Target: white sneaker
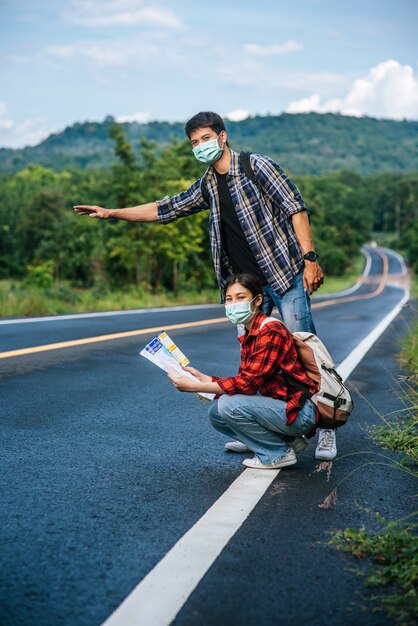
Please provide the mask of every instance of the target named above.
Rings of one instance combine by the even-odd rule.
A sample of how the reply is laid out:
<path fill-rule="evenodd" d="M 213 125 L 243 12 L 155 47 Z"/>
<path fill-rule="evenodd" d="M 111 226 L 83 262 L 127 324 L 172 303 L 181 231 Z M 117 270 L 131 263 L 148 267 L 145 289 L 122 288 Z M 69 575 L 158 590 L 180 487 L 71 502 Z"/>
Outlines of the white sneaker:
<path fill-rule="evenodd" d="M 318 460 L 330 461 L 335 459 L 337 455 L 336 439 L 336 435 L 335 430 L 327 429 L 319 429 L 318 443 L 315 454 L 315 458 Z"/>
<path fill-rule="evenodd" d="M 263 464 L 256 455 L 250 459 L 245 459 L 242 464 L 249 468 L 258 469 L 275 469 L 291 465 L 297 463 L 295 452 L 294 452 L 292 448 L 289 452 L 279 459 L 270 464 Z"/>
<path fill-rule="evenodd" d="M 225 448 L 226 450 L 239 453 L 244 452 L 251 452 L 250 448 L 245 444 L 239 441 L 230 441 L 225 444 Z"/>
<path fill-rule="evenodd" d="M 303 451 L 308 445 L 308 441 L 306 437 L 302 435 L 295 438 L 293 442 L 289 443 L 289 445 L 293 450 L 296 454 L 297 454 Z"/>

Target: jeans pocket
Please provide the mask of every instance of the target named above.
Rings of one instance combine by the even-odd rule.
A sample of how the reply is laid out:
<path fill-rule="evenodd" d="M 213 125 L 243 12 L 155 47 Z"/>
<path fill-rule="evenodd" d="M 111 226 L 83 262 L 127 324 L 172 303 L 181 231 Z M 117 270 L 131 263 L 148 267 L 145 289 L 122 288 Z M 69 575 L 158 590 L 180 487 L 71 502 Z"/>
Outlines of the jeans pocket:
<path fill-rule="evenodd" d="M 304 320 L 308 317 L 310 313 L 308 304 L 307 299 L 305 295 L 298 297 L 293 300 L 294 318 L 297 320 Z"/>

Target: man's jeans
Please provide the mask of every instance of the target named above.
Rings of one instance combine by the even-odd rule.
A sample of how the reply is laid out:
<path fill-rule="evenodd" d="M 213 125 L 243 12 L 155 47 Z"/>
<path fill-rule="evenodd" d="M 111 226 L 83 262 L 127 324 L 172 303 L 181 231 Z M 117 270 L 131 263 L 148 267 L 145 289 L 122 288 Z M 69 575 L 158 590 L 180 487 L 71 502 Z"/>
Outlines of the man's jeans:
<path fill-rule="evenodd" d="M 298 413 L 295 421 L 288 426 L 286 422 L 286 402 L 261 395 L 250 395 L 236 394 L 231 396 L 223 395 L 217 401 L 211 404 L 208 414 L 213 427 L 229 437 L 245 443 L 258 457 L 263 464 L 270 464 L 284 456 L 291 449 L 284 438 L 299 436 L 312 430 L 315 424 L 316 408 L 309 399 Z"/>
<path fill-rule="evenodd" d="M 278 295 L 269 285 L 263 286 L 263 291 L 264 299 L 262 309 L 265 314 L 271 315 L 272 309 L 276 306 L 283 322 L 290 332 L 302 331 L 316 333 L 314 324 L 311 313 L 310 299 L 308 293 L 304 290 L 303 281 L 303 268 L 295 277 L 292 287 L 287 290 L 283 295 Z"/>

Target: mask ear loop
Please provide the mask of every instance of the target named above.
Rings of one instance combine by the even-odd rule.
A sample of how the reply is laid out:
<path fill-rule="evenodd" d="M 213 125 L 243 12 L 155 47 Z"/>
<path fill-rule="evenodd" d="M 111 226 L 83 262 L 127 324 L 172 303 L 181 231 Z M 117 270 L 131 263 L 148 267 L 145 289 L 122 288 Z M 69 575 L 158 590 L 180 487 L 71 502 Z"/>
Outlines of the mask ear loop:
<path fill-rule="evenodd" d="M 226 141 L 223 141 L 222 144 L 223 144 L 222 147 L 219 148 L 223 151 L 225 147 L 226 143 Z M 219 139 L 222 132 L 223 132 L 225 131 L 221 131 L 218 136 L 217 139 Z"/>

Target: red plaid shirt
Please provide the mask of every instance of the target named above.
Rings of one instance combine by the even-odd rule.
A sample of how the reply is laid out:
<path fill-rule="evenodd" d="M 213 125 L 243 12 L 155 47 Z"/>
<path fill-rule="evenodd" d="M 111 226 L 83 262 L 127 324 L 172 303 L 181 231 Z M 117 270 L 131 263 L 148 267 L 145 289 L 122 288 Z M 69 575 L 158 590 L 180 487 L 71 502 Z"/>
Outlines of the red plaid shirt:
<path fill-rule="evenodd" d="M 298 358 L 292 335 L 281 322 L 267 322 L 260 331 L 261 322 L 268 316 L 260 312 L 255 317 L 249 331 L 238 339 L 241 343 L 241 362 L 238 375 L 224 378 L 212 377 L 213 381 L 218 383 L 227 395 L 241 394 L 252 395 L 259 393 L 264 396 L 282 400 L 287 402 L 286 409 L 287 421 L 288 425 L 295 420 L 300 409 L 303 404 L 303 392 L 291 389 L 281 373 L 281 369 L 300 382 L 308 385 L 311 392 L 315 393 L 317 389 L 315 384 L 307 375 Z"/>

